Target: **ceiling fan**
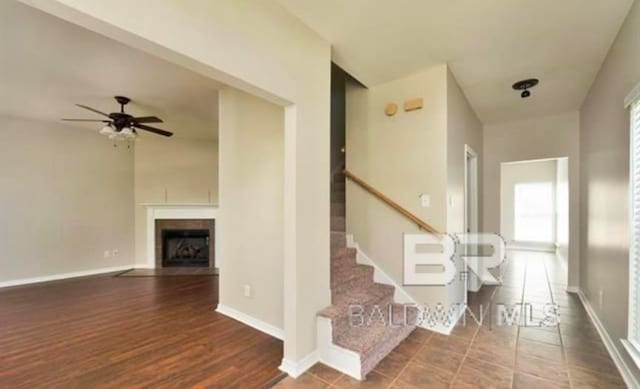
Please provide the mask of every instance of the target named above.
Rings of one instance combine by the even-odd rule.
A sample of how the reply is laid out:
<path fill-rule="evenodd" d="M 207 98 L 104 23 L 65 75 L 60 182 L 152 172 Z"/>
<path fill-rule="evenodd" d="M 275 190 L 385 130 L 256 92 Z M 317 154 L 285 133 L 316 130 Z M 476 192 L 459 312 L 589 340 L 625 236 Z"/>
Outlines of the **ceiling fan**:
<path fill-rule="evenodd" d="M 138 135 L 137 130 L 142 130 L 167 137 L 171 137 L 173 133 L 168 131 L 145 125 L 144 123 L 163 123 L 161 119 L 155 116 L 135 117 L 124 112 L 124 106 L 132 100 L 123 96 L 114 96 L 115 100 L 120 104 L 120 112 L 113 112 L 108 114 L 82 104 L 75 104 L 79 107 L 101 115 L 109 119 L 62 119 L 63 121 L 84 122 L 102 122 L 108 124 L 100 130 L 100 134 L 108 136 L 111 139 L 117 140 L 121 139 L 126 140 L 135 139 Z"/>

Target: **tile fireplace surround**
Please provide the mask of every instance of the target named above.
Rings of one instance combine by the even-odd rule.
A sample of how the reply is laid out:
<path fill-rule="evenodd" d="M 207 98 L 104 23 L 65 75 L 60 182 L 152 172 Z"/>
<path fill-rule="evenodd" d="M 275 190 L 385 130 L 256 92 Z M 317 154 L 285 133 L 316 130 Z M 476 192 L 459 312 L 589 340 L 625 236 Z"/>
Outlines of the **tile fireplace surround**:
<path fill-rule="evenodd" d="M 219 212 L 217 205 L 207 204 L 140 204 L 146 208 L 146 259 L 145 268 L 160 268 L 162 263 L 158 264 L 156 254 L 156 247 L 162 242 L 157 242 L 156 225 L 156 220 L 179 220 L 183 219 L 198 220 L 214 220 L 214 224 Z M 212 234 L 212 240 L 211 244 L 214 248 L 214 257 L 217 263 L 219 258 L 217 254 L 218 250 L 216 242 L 216 234 Z M 210 260 L 211 265 L 214 260 Z"/>

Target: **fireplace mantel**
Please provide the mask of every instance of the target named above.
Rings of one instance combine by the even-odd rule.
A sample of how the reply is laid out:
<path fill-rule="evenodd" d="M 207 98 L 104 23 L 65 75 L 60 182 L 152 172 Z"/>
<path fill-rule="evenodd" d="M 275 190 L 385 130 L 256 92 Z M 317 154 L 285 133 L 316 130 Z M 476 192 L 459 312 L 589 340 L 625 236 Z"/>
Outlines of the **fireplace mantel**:
<path fill-rule="evenodd" d="M 155 247 L 155 219 L 217 219 L 219 211 L 218 206 L 213 204 L 178 204 L 156 203 L 143 203 L 138 205 L 146 207 L 146 261 L 145 268 L 156 268 Z M 215 257 L 219 258 L 217 251 L 218 245 L 215 244 L 216 253 Z"/>

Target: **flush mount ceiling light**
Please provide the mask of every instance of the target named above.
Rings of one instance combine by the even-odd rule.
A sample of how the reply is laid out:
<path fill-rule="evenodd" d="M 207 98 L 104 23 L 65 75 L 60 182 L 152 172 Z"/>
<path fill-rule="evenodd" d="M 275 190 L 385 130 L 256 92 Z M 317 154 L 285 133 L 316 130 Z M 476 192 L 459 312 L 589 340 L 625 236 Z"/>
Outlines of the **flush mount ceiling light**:
<path fill-rule="evenodd" d="M 534 78 L 523 80 L 517 82 L 513 84 L 512 88 L 515 90 L 522 90 L 521 97 L 521 98 L 525 98 L 530 97 L 531 93 L 528 89 L 535 87 L 539 82 L 539 80 Z"/>

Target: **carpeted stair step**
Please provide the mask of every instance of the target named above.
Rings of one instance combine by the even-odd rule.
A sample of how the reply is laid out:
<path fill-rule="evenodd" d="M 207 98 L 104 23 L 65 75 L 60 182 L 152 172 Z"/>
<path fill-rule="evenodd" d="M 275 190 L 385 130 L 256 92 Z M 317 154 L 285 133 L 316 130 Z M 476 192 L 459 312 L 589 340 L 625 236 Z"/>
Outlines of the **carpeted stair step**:
<path fill-rule="evenodd" d="M 334 343 L 339 346 L 360 354 L 361 358 L 361 372 L 363 377 L 373 370 L 378 363 L 404 340 L 416 327 L 416 322 L 418 314 L 418 310 L 414 307 L 407 307 L 406 312 L 406 323 L 405 320 L 405 306 L 401 304 L 391 304 L 393 320 L 389 322 L 388 318 L 384 320 L 380 319 L 369 322 L 365 319 L 361 326 L 351 326 L 334 337 Z"/>
<path fill-rule="evenodd" d="M 373 275 L 374 269 L 370 266 L 358 264 L 352 264 L 354 265 L 337 267 L 334 265 L 332 265 L 331 282 L 331 286 L 332 290 L 333 290 L 345 283 L 351 282 L 352 280 L 356 279 L 369 277 L 369 281 L 373 281 Z M 335 269 L 339 269 L 342 271 L 332 271 Z"/>
<path fill-rule="evenodd" d="M 339 192 L 341 191 L 342 192 L 346 191 L 346 185 L 345 181 L 334 181 L 331 185 L 330 189 L 333 191 Z"/>
<path fill-rule="evenodd" d="M 344 203 L 336 202 L 332 202 L 330 208 L 331 212 L 331 216 L 343 216 L 343 218 L 346 214 L 346 207 Z"/>
<path fill-rule="evenodd" d="M 331 227 L 331 231 L 338 231 L 343 232 L 341 231 L 346 231 L 346 222 L 345 217 L 341 216 L 331 216 L 331 221 L 330 219 Z"/>
<path fill-rule="evenodd" d="M 374 267 L 363 265 L 355 265 L 350 268 L 346 268 L 343 272 L 332 272 L 331 277 L 331 290 L 332 294 L 337 296 L 350 290 L 365 289 L 373 284 Z"/>
<path fill-rule="evenodd" d="M 339 247 L 332 251 L 331 262 L 332 265 L 341 263 L 350 263 L 355 264 L 357 253 L 357 249 L 353 248 L 343 247 Z"/>
<path fill-rule="evenodd" d="M 366 309 L 372 308 L 376 304 L 386 304 L 388 300 L 393 298 L 394 288 L 389 285 L 377 283 L 373 283 L 369 287 L 346 291 L 338 295 L 332 293 L 332 304 L 319 312 L 318 315 L 333 320 L 338 320 L 344 317 L 348 316 L 351 304 L 361 305 Z"/>
<path fill-rule="evenodd" d="M 373 283 L 373 284 L 365 288 L 350 290 L 338 295 L 332 295 L 332 305 L 321 311 L 320 316 L 331 319 L 334 334 L 338 334 L 348 329 L 350 322 L 350 314 L 364 313 L 369 314 L 375 312 L 376 308 L 385 309 L 389 304 L 393 303 L 393 299 L 395 290 L 394 287 L 386 284 Z"/>
<path fill-rule="evenodd" d="M 332 232 L 330 236 L 331 242 L 331 253 L 335 247 L 335 249 L 343 247 L 347 247 L 347 234 L 343 232 Z"/>
<path fill-rule="evenodd" d="M 331 202 L 340 202 L 344 203 L 346 200 L 346 195 L 345 191 L 332 191 L 330 196 Z"/>

